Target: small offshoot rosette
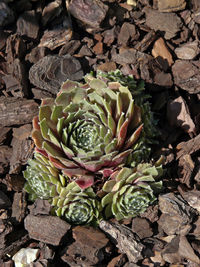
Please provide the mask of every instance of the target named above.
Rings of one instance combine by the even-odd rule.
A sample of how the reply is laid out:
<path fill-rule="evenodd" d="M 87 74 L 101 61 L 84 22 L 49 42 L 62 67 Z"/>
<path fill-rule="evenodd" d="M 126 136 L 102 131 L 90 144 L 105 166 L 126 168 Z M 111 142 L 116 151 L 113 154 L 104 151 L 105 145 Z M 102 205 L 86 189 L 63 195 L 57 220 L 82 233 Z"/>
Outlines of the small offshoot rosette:
<path fill-rule="evenodd" d="M 108 181 L 106 181 L 102 189 L 105 193 L 105 196 L 101 199 L 102 206 L 105 210 L 105 218 L 114 217 L 118 220 L 135 217 L 139 215 L 145 211 L 149 205 L 151 205 L 156 199 L 154 193 L 160 191 L 162 187 L 162 181 L 155 181 L 160 178 L 163 173 L 162 167 L 160 166 L 157 167 L 147 163 L 143 163 L 134 168 L 123 168 L 114 172 L 111 176 Z"/>

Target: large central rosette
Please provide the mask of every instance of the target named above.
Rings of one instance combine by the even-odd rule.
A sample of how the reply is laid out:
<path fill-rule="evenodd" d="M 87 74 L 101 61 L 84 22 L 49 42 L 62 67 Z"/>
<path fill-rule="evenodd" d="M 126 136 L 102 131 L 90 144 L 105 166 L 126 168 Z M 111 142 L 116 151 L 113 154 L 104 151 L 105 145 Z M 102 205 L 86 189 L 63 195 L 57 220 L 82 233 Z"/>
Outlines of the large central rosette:
<path fill-rule="evenodd" d="M 55 99 L 44 99 L 40 107 L 39 116 L 35 117 L 33 121 L 33 129 L 32 137 L 36 145 L 36 151 L 48 157 L 55 167 L 62 170 L 63 174 L 71 178 L 74 178 L 77 184 L 83 189 L 93 185 L 94 181 L 94 175 L 98 174 L 102 174 L 106 177 L 110 175 L 116 167 L 123 163 L 131 152 L 133 152 L 133 147 L 137 140 L 143 127 L 140 108 L 135 104 L 131 93 L 127 87 L 122 85 L 118 82 L 104 82 L 103 80 L 97 79 L 89 75 L 85 77 L 86 83 L 82 84 L 77 82 L 67 81 L 63 84 L 61 90 Z"/>

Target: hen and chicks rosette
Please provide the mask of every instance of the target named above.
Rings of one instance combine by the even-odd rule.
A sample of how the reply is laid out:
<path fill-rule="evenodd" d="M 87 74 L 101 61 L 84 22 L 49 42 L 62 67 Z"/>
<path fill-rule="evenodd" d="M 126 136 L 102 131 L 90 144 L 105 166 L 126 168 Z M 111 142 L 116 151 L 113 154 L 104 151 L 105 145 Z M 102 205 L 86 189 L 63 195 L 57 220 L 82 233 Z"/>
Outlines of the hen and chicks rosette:
<path fill-rule="evenodd" d="M 148 96 L 144 92 L 143 82 L 137 85 L 132 76 L 125 76 L 119 71 L 107 73 L 98 72 L 96 77 L 90 73 L 84 77 L 84 84 L 68 80 L 62 84 L 61 89 L 55 99 L 50 98 L 42 100 L 38 116 L 33 119 L 33 127 L 32 138 L 35 144 L 35 152 L 34 159 L 30 159 L 24 174 L 26 180 L 25 189 L 32 200 L 40 198 L 49 200 L 52 206 L 52 213 L 60 216 L 72 224 L 94 224 L 103 218 L 113 216 L 118 220 L 129 217 L 134 217 L 145 211 L 146 207 L 155 200 L 153 185 L 161 175 L 161 167 L 159 171 L 152 164 L 139 166 L 149 159 L 150 149 L 156 135 L 156 128 L 148 100 Z M 144 169 L 153 170 L 153 174 L 140 171 Z M 133 179 L 129 177 L 138 177 Z"/>

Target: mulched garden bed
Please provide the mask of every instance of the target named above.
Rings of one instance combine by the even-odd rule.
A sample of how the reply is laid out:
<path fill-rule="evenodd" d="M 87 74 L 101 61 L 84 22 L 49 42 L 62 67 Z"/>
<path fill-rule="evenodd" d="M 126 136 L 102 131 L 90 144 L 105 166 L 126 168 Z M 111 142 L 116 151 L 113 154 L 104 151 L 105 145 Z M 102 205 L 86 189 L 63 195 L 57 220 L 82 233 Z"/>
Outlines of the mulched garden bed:
<path fill-rule="evenodd" d="M 200 119 L 200 27 L 200 2 L 196 0 L 152 0 L 103 1 L 97 0 L 46 1 L 32 0 L 1 0 L 0 5 L 0 260 L 1 267 L 14 267 L 12 256 L 22 248 L 37 248 L 36 260 L 29 266 L 91 266 L 126 267 L 147 266 L 196 267 L 200 266 Z M 27 200 L 27 194 L 23 191 L 24 181 L 22 172 L 25 168 L 28 159 L 33 156 L 34 145 L 30 136 L 32 129 L 32 118 L 36 115 L 42 98 L 55 96 L 66 79 L 80 81 L 85 73 L 92 71 L 112 71 L 119 69 L 126 75 L 132 74 L 136 80 L 144 79 L 146 93 L 151 96 L 150 100 L 160 133 L 157 144 L 153 148 L 153 157 L 165 156 L 165 174 L 163 178 L 164 190 L 159 196 L 157 204 L 150 206 L 144 214 L 130 220 L 124 220 L 120 223 L 115 220 L 101 221 L 98 229 L 87 226 L 71 226 L 60 218 L 49 215 L 50 207 L 48 201 L 38 199 L 34 204 Z"/>

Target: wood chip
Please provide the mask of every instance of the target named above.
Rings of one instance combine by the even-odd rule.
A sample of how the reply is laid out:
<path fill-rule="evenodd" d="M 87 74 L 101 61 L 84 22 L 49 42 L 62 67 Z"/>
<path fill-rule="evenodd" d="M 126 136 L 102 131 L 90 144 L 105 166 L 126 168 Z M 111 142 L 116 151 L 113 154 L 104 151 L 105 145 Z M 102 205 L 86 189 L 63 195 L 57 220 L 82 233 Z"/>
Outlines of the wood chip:
<path fill-rule="evenodd" d="M 97 55 L 104 53 L 103 52 L 103 43 L 102 42 L 98 42 L 93 48 L 93 52 Z"/>
<path fill-rule="evenodd" d="M 179 59 L 190 60 L 194 59 L 199 53 L 200 49 L 199 50 L 199 45 L 198 41 L 196 41 L 192 42 L 186 43 L 182 45 L 181 46 L 176 48 L 175 51 L 176 54 Z"/>
<path fill-rule="evenodd" d="M 63 10 L 62 5 L 62 1 L 60 0 L 56 0 L 52 2 L 51 2 L 45 6 L 42 12 L 42 22 L 43 26 L 47 25 L 47 23 L 51 22 L 53 19 L 60 15 L 60 14 Z"/>
<path fill-rule="evenodd" d="M 0 98 L 0 126 L 7 126 L 24 124 L 32 122 L 33 117 L 37 115 L 38 113 L 38 105 L 35 101 L 31 100 L 24 99 L 20 99 L 13 97 L 11 97 L 7 98 L 3 96 L 1 97 Z"/>
<path fill-rule="evenodd" d="M 46 47 L 40 47 L 36 46 L 38 47 L 33 48 L 29 54 L 27 54 L 25 59 L 29 61 L 29 62 L 34 64 L 39 61 L 39 60 L 47 55 L 48 55 L 50 50 Z"/>
<path fill-rule="evenodd" d="M 64 237 L 71 227 L 69 224 L 58 217 L 54 216 L 49 216 L 43 215 L 39 216 L 29 215 L 25 218 L 24 222 L 25 224 L 25 229 L 29 232 L 29 236 L 34 239 L 50 244 L 57 246 L 61 243 L 62 238 Z"/>
<path fill-rule="evenodd" d="M 107 267 L 114 267 L 121 266 L 125 266 L 126 258 L 124 254 L 120 254 L 119 256 L 115 257 L 108 263 Z"/>
<path fill-rule="evenodd" d="M 69 2 L 67 1 L 66 0 L 66 4 L 70 13 L 76 18 L 85 24 L 90 26 L 92 28 L 96 28 L 96 29 L 100 27 L 100 24 L 104 19 L 106 15 L 108 8 L 109 7 L 102 2 L 97 0 L 89 0 L 85 1 L 79 0 L 73 0 Z"/>
<path fill-rule="evenodd" d="M 150 60 L 152 57 L 144 53 L 142 53 L 133 48 L 129 49 L 126 49 L 122 51 L 119 52 L 121 53 L 112 56 L 112 60 L 117 63 L 122 65 L 125 64 L 136 64 L 142 61 L 143 60 Z"/>
<path fill-rule="evenodd" d="M 182 89 L 187 91 L 192 94 L 195 94 L 200 93 L 200 67 L 197 61 L 191 61 L 181 60 L 177 60 L 173 66 L 172 65 L 172 70 L 175 84 L 181 88 Z"/>
<path fill-rule="evenodd" d="M 123 225 L 121 225 L 117 223 L 110 223 L 106 221 L 102 220 L 99 225 L 100 229 L 101 229 L 105 232 L 110 235 L 114 243 L 120 250 L 122 252 L 126 254 L 130 262 L 136 263 L 138 260 L 142 259 L 142 254 L 141 254 L 143 247 L 143 246 L 140 242 L 135 234 L 127 227 Z"/>
<path fill-rule="evenodd" d="M 147 220 L 143 218 L 135 217 L 137 218 L 133 218 L 132 223 L 132 231 L 138 235 L 140 239 L 146 238 L 147 237 L 151 237 L 153 234 L 152 230 Z"/>
<path fill-rule="evenodd" d="M 10 159 L 12 155 L 12 148 L 11 148 L 8 146 L 1 146 L 0 149 L 0 174 L 1 174 L 5 173 L 9 165 Z"/>
<path fill-rule="evenodd" d="M 2 182 L 6 184 L 8 192 L 9 191 L 13 191 L 11 190 L 18 192 L 22 191 L 24 186 L 25 180 L 23 176 L 22 175 L 14 174 L 7 174 L 5 180 L 4 178 Z"/>
<path fill-rule="evenodd" d="M 118 28 L 117 30 L 116 26 L 115 26 L 110 29 L 103 32 L 102 35 L 104 38 L 103 42 L 108 46 L 111 46 L 116 38 L 117 38 L 118 32 Z"/>
<path fill-rule="evenodd" d="M 104 63 L 103 63 L 97 66 L 97 69 L 102 71 L 105 72 L 115 71 L 116 69 L 117 68 L 115 63 L 113 62 L 106 62 Z"/>
<path fill-rule="evenodd" d="M 66 262 L 71 265 L 78 264 L 86 266 L 93 266 L 101 263 L 104 259 L 103 249 L 107 244 L 109 240 L 108 239 L 105 235 L 104 233 L 103 233 L 98 229 L 92 227 L 78 226 L 73 229 L 73 237 L 76 241 L 70 245 L 70 246 L 66 248 L 66 253 L 62 256 L 62 260 Z M 79 257 L 76 256 L 79 255 Z"/>
<path fill-rule="evenodd" d="M 7 92 L 11 92 L 13 95 L 14 96 L 19 97 L 23 97 L 28 95 L 28 80 L 27 71 L 24 63 L 23 63 L 17 58 L 16 58 L 9 65 L 9 68 L 8 68 L 10 75 L 6 75 L 2 77 L 6 85 L 6 90 Z"/>
<path fill-rule="evenodd" d="M 0 144 L 3 144 L 6 139 L 8 134 L 11 129 L 10 127 L 0 127 Z"/>
<path fill-rule="evenodd" d="M 190 154 L 190 155 L 194 153 L 199 150 L 200 150 L 200 134 L 196 136 L 197 137 L 191 139 L 191 140 L 184 142 L 179 143 L 176 148 L 177 148 L 178 152 L 177 153 L 177 159 L 181 157 L 182 155 L 186 154 Z"/>
<path fill-rule="evenodd" d="M 179 251 L 180 256 L 185 259 L 189 260 L 195 263 L 200 264 L 200 258 L 195 254 L 193 249 L 185 236 L 180 236 Z"/>
<path fill-rule="evenodd" d="M 13 128 L 13 137 L 17 138 L 19 140 L 24 140 L 28 138 L 29 137 L 30 137 L 32 129 L 32 125 L 30 124 L 26 124 L 18 128 Z"/>
<path fill-rule="evenodd" d="M 1 1 L 0 4 L 0 26 L 2 27 L 7 25 L 13 22 L 15 18 L 13 11 L 11 10 L 7 4 L 3 1 Z"/>
<path fill-rule="evenodd" d="M 3 191 L 0 191 L 0 209 L 7 208 L 11 206 L 11 202 L 9 198 L 7 196 Z"/>
<path fill-rule="evenodd" d="M 168 102 L 167 109 L 167 117 L 169 122 L 171 126 L 174 126 L 181 127 L 185 132 L 190 133 L 195 133 L 196 131 L 195 125 L 190 115 L 188 107 L 182 96 L 179 96 L 179 97 L 175 99 Z"/>
<path fill-rule="evenodd" d="M 152 54 L 155 58 L 159 56 L 165 59 L 167 59 L 169 65 L 170 67 L 173 63 L 173 59 L 171 53 L 170 54 L 169 50 L 166 45 L 165 42 L 161 36 L 159 39 L 155 41 L 154 46 L 153 44 Z"/>
<path fill-rule="evenodd" d="M 141 41 L 138 41 L 134 47 L 136 49 L 140 51 L 141 52 L 143 52 L 149 48 L 149 47 L 153 42 L 156 38 L 156 34 L 154 30 L 151 30 L 151 31 L 147 33 Z"/>
<path fill-rule="evenodd" d="M 199 215 L 200 213 L 200 191 L 194 190 L 190 190 L 192 191 L 183 192 L 182 194 L 183 198 L 187 201 L 190 206 L 198 211 Z"/>
<path fill-rule="evenodd" d="M 131 23 L 124 22 L 120 30 L 120 32 L 118 36 L 118 44 L 123 46 L 127 46 L 129 41 L 129 40 L 134 39 L 136 33 L 136 29 L 134 24 L 129 24 Z"/>
<path fill-rule="evenodd" d="M 159 198 L 159 208 L 163 214 L 161 216 L 158 222 L 159 225 L 164 231 L 167 235 L 180 234 L 186 234 L 190 231 L 191 227 L 190 223 L 191 223 L 193 218 L 195 214 L 193 209 L 188 205 L 180 195 L 176 195 L 172 193 L 167 193 L 169 194 L 160 195 Z"/>
<path fill-rule="evenodd" d="M 25 199 L 25 193 L 23 192 L 15 192 L 12 205 L 12 210 L 11 219 L 13 222 L 14 223 L 20 223 L 25 218 L 26 210 L 27 203 Z"/>
<path fill-rule="evenodd" d="M 171 87 L 173 84 L 172 77 L 170 73 L 161 72 L 157 72 L 159 73 L 156 73 L 154 77 L 154 81 L 157 85 L 165 87 Z"/>
<path fill-rule="evenodd" d="M 13 62 L 15 58 L 22 59 L 24 56 L 26 52 L 26 46 L 24 41 L 20 35 L 16 33 L 15 34 L 11 34 L 7 39 L 6 44 L 6 55 L 7 53 L 6 59 L 8 63 L 12 63 Z"/>
<path fill-rule="evenodd" d="M 35 10 L 25 11 L 18 19 L 17 22 L 17 32 L 21 35 L 25 35 L 28 37 L 35 39 L 37 38 L 39 30 L 39 26 L 37 16 L 35 12 Z"/>
<path fill-rule="evenodd" d="M 36 199 L 34 203 L 30 206 L 28 206 L 29 210 L 30 210 L 30 214 L 35 215 L 33 216 L 40 215 L 48 215 L 50 214 L 51 206 L 48 200 L 38 199 Z"/>
<path fill-rule="evenodd" d="M 71 29 L 61 28 L 63 29 L 59 29 L 49 30 L 45 31 L 41 39 L 40 38 L 40 42 L 38 46 L 39 47 L 46 47 L 50 49 L 51 50 L 53 50 L 65 44 L 71 39 L 72 35 L 72 31 Z"/>
<path fill-rule="evenodd" d="M 186 1 L 184 0 L 157 0 L 158 2 L 158 10 L 161 12 L 172 12 L 182 10 L 184 9 L 186 5 Z"/>
<path fill-rule="evenodd" d="M 49 55 L 41 59 L 35 64 L 30 68 L 29 74 L 29 78 L 31 82 L 32 83 L 36 86 L 43 89 L 55 94 L 59 91 L 62 83 L 68 79 L 73 80 L 78 80 L 82 79 L 83 75 L 83 71 L 82 70 L 81 65 L 78 60 L 73 57 L 69 55 L 60 56 L 56 55 L 52 56 Z"/>
<path fill-rule="evenodd" d="M 179 168 L 179 169 L 178 173 L 180 174 L 180 178 L 179 178 L 181 183 L 186 184 L 188 188 L 191 188 L 192 184 L 192 177 L 195 166 L 195 165 L 190 155 L 189 154 L 185 154 L 179 158 L 179 164 L 178 162 Z"/>
<path fill-rule="evenodd" d="M 25 134 L 20 137 L 20 139 L 13 137 L 11 144 L 14 149 L 12 155 L 10 159 L 10 168 L 9 173 L 12 174 L 18 174 L 21 170 L 21 165 L 22 165 L 26 164 L 28 159 L 31 158 L 32 158 L 33 154 L 34 146 L 33 141 L 28 138 L 23 138 L 27 136 L 27 134 L 26 132 Z M 23 131 L 24 127 L 20 130 Z M 29 136 L 31 134 L 29 133 L 28 133 Z"/>
<path fill-rule="evenodd" d="M 80 48 L 81 44 L 82 43 L 78 40 L 71 40 L 64 45 L 62 47 L 59 52 L 59 56 L 62 56 L 67 54 L 72 55 Z"/>
<path fill-rule="evenodd" d="M 146 16 L 146 25 L 150 27 L 152 29 L 156 31 L 164 31 L 165 33 L 165 39 L 168 39 L 166 40 L 173 38 L 180 29 L 182 25 L 181 19 L 174 13 L 162 13 L 156 10 L 155 10 L 148 8 L 145 7 L 144 9 Z"/>

